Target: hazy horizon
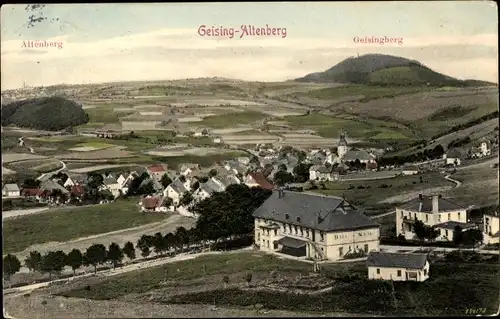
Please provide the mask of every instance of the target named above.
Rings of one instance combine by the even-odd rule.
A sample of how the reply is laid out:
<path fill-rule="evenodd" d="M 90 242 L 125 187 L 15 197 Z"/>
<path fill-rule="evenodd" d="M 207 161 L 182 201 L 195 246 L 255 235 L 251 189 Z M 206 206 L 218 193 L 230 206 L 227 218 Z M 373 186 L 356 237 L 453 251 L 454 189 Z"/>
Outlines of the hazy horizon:
<path fill-rule="evenodd" d="M 246 81 L 277 82 L 292 80 L 310 73 L 325 71 L 350 56 L 369 54 L 386 54 L 417 60 L 434 71 L 460 79 L 473 79 L 498 83 L 498 51 L 497 8 L 494 2 L 479 1 L 443 2 L 431 2 L 249 3 L 199 3 L 89 4 L 47 4 L 42 13 L 49 18 L 31 28 L 25 27 L 30 14 L 24 10 L 25 5 L 3 5 L 1 12 L 2 36 L 1 44 L 2 90 L 18 88 L 25 83 L 31 86 L 49 86 L 61 84 L 92 84 L 116 82 L 163 81 L 215 77 Z M 286 37 L 280 36 L 211 37 L 198 35 L 200 25 L 239 29 L 241 25 L 286 29 Z M 373 37 L 401 38 L 401 43 L 355 43 L 354 37 Z M 48 41 L 56 46 L 44 48 L 25 48 L 22 41 Z M 439 12 L 435 16 L 428 12 Z M 53 18 L 59 21 L 47 21 Z"/>

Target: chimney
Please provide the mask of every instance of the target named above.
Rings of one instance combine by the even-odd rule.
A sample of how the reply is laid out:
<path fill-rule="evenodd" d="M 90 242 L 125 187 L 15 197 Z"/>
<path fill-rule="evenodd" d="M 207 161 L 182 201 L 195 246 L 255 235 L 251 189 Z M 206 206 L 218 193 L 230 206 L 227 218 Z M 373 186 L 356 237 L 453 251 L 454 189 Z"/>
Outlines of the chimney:
<path fill-rule="evenodd" d="M 289 219 L 289 214 L 285 214 L 286 221 L 287 220 Z"/>
<path fill-rule="evenodd" d="M 419 194 L 419 199 L 422 200 L 423 198 L 423 194 Z"/>
<path fill-rule="evenodd" d="M 432 212 L 434 213 L 438 213 L 439 211 L 439 195 L 433 195 L 432 198 Z"/>

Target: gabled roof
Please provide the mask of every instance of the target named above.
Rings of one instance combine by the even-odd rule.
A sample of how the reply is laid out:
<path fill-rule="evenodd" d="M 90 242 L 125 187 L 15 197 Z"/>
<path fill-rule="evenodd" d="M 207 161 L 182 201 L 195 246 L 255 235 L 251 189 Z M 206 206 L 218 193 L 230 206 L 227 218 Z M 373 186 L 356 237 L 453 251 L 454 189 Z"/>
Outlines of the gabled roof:
<path fill-rule="evenodd" d="M 377 252 L 370 252 L 367 259 L 367 267 L 376 267 L 399 268 L 420 269 L 424 268 L 427 261 L 427 254 L 407 253 L 399 253 Z"/>
<path fill-rule="evenodd" d="M 418 197 L 411 200 L 405 203 L 397 208 L 414 212 L 425 212 L 430 213 L 433 211 L 432 202 L 432 196 L 422 196 L 422 198 Z M 466 210 L 462 207 L 443 198 L 438 198 L 438 208 L 439 212 L 442 212 L 458 210 Z"/>
<path fill-rule="evenodd" d="M 435 225 L 436 228 L 441 228 L 450 230 L 454 230 L 456 226 L 458 226 L 463 230 L 471 229 L 472 228 L 476 228 L 476 225 L 471 223 L 465 223 L 454 221 L 445 221 L 447 222 L 440 223 Z"/>
<path fill-rule="evenodd" d="M 82 196 L 85 192 L 85 190 L 83 186 L 79 185 L 76 185 L 72 187 L 70 193 L 75 196 Z"/>
<path fill-rule="evenodd" d="M 179 179 L 175 179 L 169 186 L 170 187 L 176 192 L 179 194 L 183 194 L 183 193 L 187 192 L 187 190 L 184 185 Z"/>
<path fill-rule="evenodd" d="M 344 158 L 343 156 L 344 161 L 354 161 L 357 159 L 366 161 L 371 160 L 372 160 L 376 157 L 373 156 L 365 150 L 348 150 L 344 156 Z"/>
<path fill-rule="evenodd" d="M 147 171 L 153 173 L 161 173 L 166 172 L 164 165 L 160 164 L 155 164 L 148 167 L 147 166 Z"/>
<path fill-rule="evenodd" d="M 456 148 L 452 148 L 447 151 L 446 156 L 448 158 L 460 158 L 462 157 L 462 153 L 457 149 Z"/>
<path fill-rule="evenodd" d="M 323 165 L 314 165 L 308 170 L 310 171 L 319 172 L 325 174 L 327 174 L 331 173 L 332 169 L 330 167 L 330 169 Z"/>
<path fill-rule="evenodd" d="M 17 191 L 15 192 L 20 191 L 20 189 L 18 185 L 16 184 L 8 183 L 10 184 L 5 184 L 3 188 L 7 191 L 12 192 Z"/>
<path fill-rule="evenodd" d="M 207 182 L 202 185 L 201 184 L 201 189 L 209 194 L 213 194 L 215 192 L 222 192 L 226 189 L 225 188 L 224 186 L 217 183 L 212 179 L 209 179 Z"/>
<path fill-rule="evenodd" d="M 36 188 L 24 188 L 23 190 L 22 188 L 21 195 L 24 196 L 37 196 L 42 191 Z"/>
<path fill-rule="evenodd" d="M 118 184 L 118 182 L 116 178 L 112 177 L 108 177 L 104 179 L 103 182 L 104 185 L 111 185 Z"/>
<path fill-rule="evenodd" d="M 161 197 L 157 196 L 153 196 L 155 197 L 147 197 L 142 199 L 142 204 L 144 208 L 149 209 L 153 209 L 159 205 L 161 201 Z"/>
<path fill-rule="evenodd" d="M 320 196 L 307 193 L 295 192 L 282 190 L 283 196 L 279 197 L 280 190 L 275 190 L 271 196 L 254 212 L 253 217 L 262 218 L 298 226 L 325 231 L 333 231 L 350 230 L 379 227 L 380 225 L 353 207 L 341 198 Z"/>
<path fill-rule="evenodd" d="M 273 185 L 266 179 L 262 173 L 258 172 L 254 172 L 248 174 L 261 188 L 270 190 L 274 189 L 274 185 Z"/>

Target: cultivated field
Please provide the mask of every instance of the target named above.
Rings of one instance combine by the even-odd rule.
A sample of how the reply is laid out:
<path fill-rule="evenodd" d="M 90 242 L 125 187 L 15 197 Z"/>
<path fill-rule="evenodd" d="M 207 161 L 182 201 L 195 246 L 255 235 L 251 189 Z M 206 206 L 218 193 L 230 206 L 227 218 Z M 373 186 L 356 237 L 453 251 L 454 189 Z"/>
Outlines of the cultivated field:
<path fill-rule="evenodd" d="M 64 208 L 56 208 L 44 213 L 10 218 L 3 221 L 4 253 L 13 252 L 19 252 L 33 245 L 54 242 L 63 242 L 82 237 L 120 230 L 143 225 L 154 222 L 164 221 L 169 215 L 164 213 L 141 213 L 137 205 L 139 198 L 122 199 L 112 203 L 88 206 Z"/>
<path fill-rule="evenodd" d="M 40 173 L 44 173 L 54 171 L 62 167 L 62 163 L 59 160 L 51 158 L 44 159 L 38 159 L 19 161 L 8 163 L 6 165 L 13 170 L 21 172 L 24 171 L 30 171 Z"/>
<path fill-rule="evenodd" d="M 72 153 L 62 154 L 57 157 L 62 160 L 69 159 L 88 160 L 111 159 L 133 157 L 134 155 L 120 147 L 110 147 L 105 149 L 94 151 L 88 151 L 84 152 L 80 151 Z"/>
<path fill-rule="evenodd" d="M 2 153 L 2 163 L 9 163 L 13 162 L 29 160 L 34 159 L 40 159 L 45 157 L 40 155 L 35 154 L 25 153 Z"/>

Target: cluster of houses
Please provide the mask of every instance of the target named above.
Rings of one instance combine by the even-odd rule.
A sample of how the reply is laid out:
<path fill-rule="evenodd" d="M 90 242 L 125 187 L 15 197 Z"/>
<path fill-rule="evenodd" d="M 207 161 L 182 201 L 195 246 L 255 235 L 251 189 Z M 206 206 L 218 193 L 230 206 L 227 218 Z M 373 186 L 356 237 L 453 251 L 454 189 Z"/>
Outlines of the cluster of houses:
<path fill-rule="evenodd" d="M 458 148 L 450 148 L 443 156 L 444 164 L 450 166 L 460 166 L 463 159 L 475 159 L 480 158 L 491 155 L 494 150 L 498 149 L 498 140 L 492 140 L 483 138 L 474 146 L 467 150 L 463 150 L 463 151 Z"/>
<path fill-rule="evenodd" d="M 424 281 L 429 278 L 429 262 L 425 253 L 399 253 L 387 252 L 379 250 L 380 226 L 343 198 L 322 196 L 317 194 L 299 193 L 276 189 L 271 196 L 254 212 L 255 226 L 254 242 L 256 247 L 262 251 L 285 254 L 300 258 L 322 261 L 337 261 L 362 255 L 367 255 L 368 275 L 370 279 L 378 279 L 400 281 Z M 415 236 L 412 226 L 417 219 L 429 226 L 434 226 L 440 233 L 438 240 L 451 241 L 454 227 L 459 226 L 464 230 L 472 228 L 482 227 L 486 243 L 497 243 L 500 235 L 498 214 L 484 215 L 482 226 L 478 226 L 467 221 L 467 210 L 437 195 L 429 196 L 420 196 L 395 209 L 397 234 L 413 240 Z"/>

